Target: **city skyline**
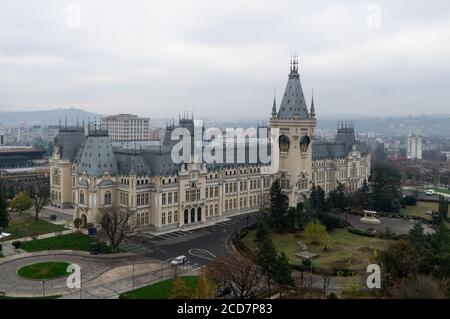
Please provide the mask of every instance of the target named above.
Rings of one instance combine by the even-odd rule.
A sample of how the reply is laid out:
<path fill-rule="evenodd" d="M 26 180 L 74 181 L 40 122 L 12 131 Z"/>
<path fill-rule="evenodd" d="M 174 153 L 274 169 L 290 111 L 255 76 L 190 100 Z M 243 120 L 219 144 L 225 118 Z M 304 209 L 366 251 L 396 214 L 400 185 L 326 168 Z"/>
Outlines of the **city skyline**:
<path fill-rule="evenodd" d="M 2 0 L 0 38 L 4 44 L 0 57 L 0 93 L 2 97 L 0 111 L 50 109 L 56 107 L 76 107 L 103 114 L 128 113 L 165 118 L 189 109 L 205 117 L 233 114 L 249 117 L 270 112 L 275 88 L 277 101 L 281 101 L 291 53 L 299 54 L 299 72 L 305 83 L 305 97 L 309 104 L 313 88 L 318 116 L 337 114 L 395 115 L 430 113 L 439 114 L 447 113 L 448 83 L 446 76 L 450 68 L 447 59 L 450 47 L 443 39 L 450 33 L 448 2 L 441 1 L 425 4 L 400 1 L 394 4 L 386 1 L 355 3 L 348 1 L 340 4 L 284 1 L 275 6 L 259 6 L 257 2 L 250 1 L 243 4 L 215 4 L 199 1 L 188 4 L 177 2 L 169 4 L 132 1 L 124 5 L 104 5 L 100 2 L 68 1 L 40 6 L 28 0 L 19 8 Z"/>

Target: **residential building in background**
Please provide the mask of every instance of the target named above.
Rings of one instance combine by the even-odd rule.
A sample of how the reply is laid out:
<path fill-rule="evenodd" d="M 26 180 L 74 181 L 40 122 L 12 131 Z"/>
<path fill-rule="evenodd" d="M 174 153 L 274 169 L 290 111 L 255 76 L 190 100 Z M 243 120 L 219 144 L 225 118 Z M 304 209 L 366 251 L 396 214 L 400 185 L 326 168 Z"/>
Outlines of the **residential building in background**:
<path fill-rule="evenodd" d="M 407 148 L 407 159 L 412 160 L 422 159 L 422 137 L 419 135 L 411 133 L 408 137 Z"/>
<path fill-rule="evenodd" d="M 116 115 L 112 115 L 102 118 L 101 128 L 108 131 L 109 136 L 110 140 L 114 142 L 139 141 L 149 141 L 150 139 L 149 135 L 150 131 L 150 118 L 142 118 L 132 114 L 120 114 Z"/>

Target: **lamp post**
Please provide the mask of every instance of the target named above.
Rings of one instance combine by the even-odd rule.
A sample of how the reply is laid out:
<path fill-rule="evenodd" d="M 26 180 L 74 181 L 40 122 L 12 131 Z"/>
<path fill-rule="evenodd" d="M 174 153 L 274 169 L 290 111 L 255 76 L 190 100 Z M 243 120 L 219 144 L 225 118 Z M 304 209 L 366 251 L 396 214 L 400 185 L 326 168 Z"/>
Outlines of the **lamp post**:
<path fill-rule="evenodd" d="M 135 266 L 133 262 L 132 269 L 132 288 L 134 291 L 135 283 Z"/>
<path fill-rule="evenodd" d="M 43 293 L 43 297 L 45 297 L 45 288 L 46 280 L 44 280 L 46 279 L 42 280 L 42 285 Z"/>

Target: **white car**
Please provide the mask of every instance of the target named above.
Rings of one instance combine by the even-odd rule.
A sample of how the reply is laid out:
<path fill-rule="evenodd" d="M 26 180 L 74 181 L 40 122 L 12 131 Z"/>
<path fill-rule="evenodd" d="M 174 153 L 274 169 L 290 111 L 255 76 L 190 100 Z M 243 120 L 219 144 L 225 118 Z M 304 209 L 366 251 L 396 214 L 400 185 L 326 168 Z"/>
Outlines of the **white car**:
<path fill-rule="evenodd" d="M 170 264 L 173 266 L 184 264 L 185 264 L 187 259 L 186 256 L 182 255 L 180 256 L 179 256 L 173 259 Z"/>
<path fill-rule="evenodd" d="M 435 195 L 435 191 L 431 189 L 429 190 L 425 190 L 425 194 L 430 196 Z"/>

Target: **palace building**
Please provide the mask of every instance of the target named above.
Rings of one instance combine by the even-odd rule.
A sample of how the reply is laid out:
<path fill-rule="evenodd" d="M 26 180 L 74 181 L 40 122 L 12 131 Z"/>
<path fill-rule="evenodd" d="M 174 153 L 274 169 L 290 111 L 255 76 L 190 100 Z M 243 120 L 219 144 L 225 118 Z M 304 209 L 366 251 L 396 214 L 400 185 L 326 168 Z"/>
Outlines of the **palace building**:
<path fill-rule="evenodd" d="M 315 136 L 316 123 L 314 101 L 307 107 L 300 80 L 297 61 L 293 59 L 287 84 L 281 103 L 278 107 L 274 98 L 270 124 L 269 142 L 263 146 L 257 145 L 257 149 L 267 147 L 266 151 L 271 157 L 271 163 L 263 163 L 259 160 L 250 160 L 250 146 L 245 146 L 246 153 L 243 162 L 216 161 L 210 164 L 204 161 L 189 163 L 174 163 L 171 152 L 176 142 L 170 138 L 176 128 L 185 128 L 194 135 L 195 123 L 194 118 L 182 117 L 177 124 L 173 123 L 166 128 L 166 133 L 161 145 L 135 148 L 114 146 L 107 130 L 92 128 L 67 127 L 61 128 L 56 138 L 53 156 L 49 159 L 50 169 L 51 198 L 54 206 L 74 209 L 74 218 L 81 218 L 84 225 L 91 223 L 96 224 L 98 213 L 104 207 L 121 207 L 133 211 L 132 222 L 143 228 L 151 230 L 170 230 L 214 221 L 225 216 L 257 211 L 266 203 L 272 182 L 279 178 L 284 192 L 288 195 L 290 207 L 307 200 L 312 184 L 319 185 L 328 193 L 341 182 L 349 192 L 358 189 L 370 173 L 370 155 L 355 137 L 353 125 L 345 124 L 338 127 L 336 138 L 333 142 L 316 141 Z M 235 159 L 237 152 L 232 152 Z"/>

